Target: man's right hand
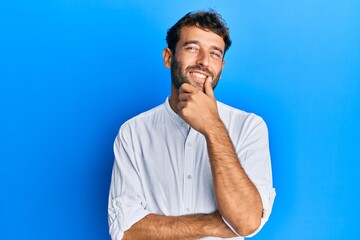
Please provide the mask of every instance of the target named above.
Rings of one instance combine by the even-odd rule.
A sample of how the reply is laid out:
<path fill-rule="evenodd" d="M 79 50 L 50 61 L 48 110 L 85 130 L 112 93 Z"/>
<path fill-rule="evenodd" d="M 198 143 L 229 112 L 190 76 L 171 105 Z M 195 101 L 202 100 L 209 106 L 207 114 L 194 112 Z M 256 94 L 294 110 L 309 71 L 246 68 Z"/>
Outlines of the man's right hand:
<path fill-rule="evenodd" d="M 185 240 L 192 239 L 197 239 L 207 237 L 233 238 L 237 236 L 226 224 L 223 220 L 219 212 L 217 212 L 210 214 L 198 214 L 182 216 L 166 216 L 151 214 L 148 215 L 133 225 L 130 229 L 125 232 L 123 239 L 158 239 L 156 240 L 181 239 Z"/>

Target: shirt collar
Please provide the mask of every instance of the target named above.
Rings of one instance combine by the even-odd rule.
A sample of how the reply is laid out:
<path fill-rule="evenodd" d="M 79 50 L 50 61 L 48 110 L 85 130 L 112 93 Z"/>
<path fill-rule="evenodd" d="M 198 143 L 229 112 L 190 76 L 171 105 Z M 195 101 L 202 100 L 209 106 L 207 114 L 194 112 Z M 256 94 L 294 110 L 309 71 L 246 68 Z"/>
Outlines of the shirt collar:
<path fill-rule="evenodd" d="M 184 130 L 186 135 L 187 134 L 190 128 L 190 125 L 185 122 L 182 118 L 178 116 L 178 114 L 173 111 L 171 107 L 169 102 L 170 98 L 171 97 L 167 97 L 165 101 L 165 108 L 168 114 L 171 118 L 178 126 L 183 132 Z"/>

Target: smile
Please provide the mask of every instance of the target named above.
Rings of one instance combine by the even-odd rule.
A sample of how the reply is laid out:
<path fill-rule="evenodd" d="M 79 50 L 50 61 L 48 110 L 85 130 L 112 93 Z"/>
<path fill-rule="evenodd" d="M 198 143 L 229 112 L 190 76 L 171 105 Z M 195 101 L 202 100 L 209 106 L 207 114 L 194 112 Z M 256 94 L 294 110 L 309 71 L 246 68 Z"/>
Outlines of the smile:
<path fill-rule="evenodd" d="M 190 72 L 190 74 L 198 78 L 203 79 L 207 78 L 208 77 L 204 74 L 196 72 Z"/>

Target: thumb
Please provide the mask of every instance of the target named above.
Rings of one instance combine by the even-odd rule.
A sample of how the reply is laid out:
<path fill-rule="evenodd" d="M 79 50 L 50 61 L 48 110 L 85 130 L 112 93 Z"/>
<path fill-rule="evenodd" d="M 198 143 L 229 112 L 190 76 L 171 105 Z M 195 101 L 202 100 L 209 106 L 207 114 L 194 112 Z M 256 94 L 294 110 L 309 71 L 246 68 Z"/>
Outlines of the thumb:
<path fill-rule="evenodd" d="M 212 79 L 213 81 L 212 77 L 208 77 L 205 82 L 204 85 L 204 90 L 205 94 L 212 98 L 215 98 L 214 95 L 212 83 Z"/>

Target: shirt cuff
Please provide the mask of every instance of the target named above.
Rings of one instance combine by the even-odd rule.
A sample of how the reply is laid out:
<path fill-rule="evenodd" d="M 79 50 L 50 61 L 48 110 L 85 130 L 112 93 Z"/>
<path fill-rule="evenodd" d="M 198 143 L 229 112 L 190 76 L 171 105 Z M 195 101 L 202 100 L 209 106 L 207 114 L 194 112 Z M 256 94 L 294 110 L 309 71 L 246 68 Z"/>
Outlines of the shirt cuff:
<path fill-rule="evenodd" d="M 125 231 L 129 229 L 134 224 L 139 221 L 150 213 L 150 212 L 136 204 L 124 204 L 121 198 L 116 198 L 112 200 L 111 207 L 108 209 L 109 213 L 109 231 L 112 238 L 118 240 L 122 239 Z"/>

